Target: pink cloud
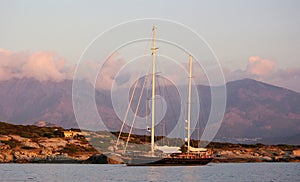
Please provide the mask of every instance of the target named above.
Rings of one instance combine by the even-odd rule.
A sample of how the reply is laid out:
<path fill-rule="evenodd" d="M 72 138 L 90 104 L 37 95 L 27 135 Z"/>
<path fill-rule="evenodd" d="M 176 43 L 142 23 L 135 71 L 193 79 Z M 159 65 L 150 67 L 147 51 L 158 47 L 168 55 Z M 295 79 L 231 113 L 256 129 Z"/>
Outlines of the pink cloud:
<path fill-rule="evenodd" d="M 3 49 L 0 48 L 0 55 L 11 55 L 12 53 L 12 51 Z"/>
<path fill-rule="evenodd" d="M 275 69 L 275 64 L 272 60 L 264 59 L 258 56 L 253 56 L 249 58 L 248 63 L 246 69 L 233 70 L 233 71 L 227 68 L 224 68 L 224 72 L 226 80 L 229 81 L 237 80 L 245 78 L 259 79 L 257 80 L 261 81 L 282 87 L 299 92 L 300 92 L 300 67 L 290 67 L 283 69 Z"/>
<path fill-rule="evenodd" d="M 28 53 L 23 52 L 19 52 L 15 53 L 11 51 L 2 49 L 0 51 L 0 80 L 8 80 L 12 78 L 20 78 L 21 76 L 22 69 L 22 65 L 24 65 L 28 59 L 29 57 Z"/>
<path fill-rule="evenodd" d="M 253 56 L 249 58 L 247 68 L 247 72 L 254 75 L 259 76 L 265 76 L 271 74 L 275 69 L 275 63 L 273 61 L 266 59 L 264 59 L 258 56 Z"/>
<path fill-rule="evenodd" d="M 0 47 L 0 81 L 7 80 L 15 78 L 33 78 L 40 81 L 49 81 L 47 80 L 58 82 L 62 81 L 66 79 L 73 79 L 75 69 L 75 65 L 67 67 L 66 62 L 63 58 L 58 57 L 55 53 L 51 52 L 44 52 L 40 51 L 32 53 L 23 51 L 18 52 L 14 52 L 9 50 L 1 49 Z M 87 62 L 84 66 L 84 74 L 83 79 L 93 81 L 89 72 L 100 71 L 96 83 L 96 87 L 99 88 L 109 89 L 115 80 L 115 76 L 120 69 L 126 62 L 120 57 L 118 53 L 115 53 L 109 57 L 109 58 L 105 63 L 101 69 L 100 64 L 94 61 Z"/>
<path fill-rule="evenodd" d="M 42 81 L 50 80 L 58 82 L 66 79 L 70 78 L 70 74 L 68 70 L 65 66 L 65 60 L 61 58 L 58 58 L 56 54 L 48 52 L 37 52 L 33 53 L 23 52 L 13 52 L 8 50 L 0 49 L 0 80 L 8 80 L 14 78 L 33 78 Z"/>
<path fill-rule="evenodd" d="M 66 77 L 66 73 L 62 72 L 65 66 L 65 60 L 55 57 L 57 56 L 53 53 L 41 52 L 36 52 L 30 56 L 28 60 L 23 66 L 23 76 L 25 77 L 34 78 L 41 81 L 51 80 L 56 81 L 61 81 L 65 79 Z"/>

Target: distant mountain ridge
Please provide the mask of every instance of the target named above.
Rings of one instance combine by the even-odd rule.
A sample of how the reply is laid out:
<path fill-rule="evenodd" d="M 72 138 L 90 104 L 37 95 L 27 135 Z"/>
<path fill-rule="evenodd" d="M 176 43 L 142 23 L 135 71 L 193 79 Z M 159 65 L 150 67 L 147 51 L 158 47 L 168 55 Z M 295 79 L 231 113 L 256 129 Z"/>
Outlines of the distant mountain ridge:
<path fill-rule="evenodd" d="M 227 137 L 235 137 L 242 136 L 250 138 L 272 138 L 276 137 L 279 138 L 299 136 L 300 126 L 300 94 L 296 92 L 283 88 L 264 83 L 249 79 L 235 81 L 227 83 L 227 107 L 225 117 L 220 130 L 218 134 L 227 133 Z"/>
<path fill-rule="evenodd" d="M 285 143 L 300 144 L 300 94 L 290 90 L 257 81 L 248 79 L 227 82 L 227 103 L 225 116 L 221 127 L 216 137 L 217 140 L 238 138 L 240 139 L 247 138 L 252 139 L 257 137 L 262 139 L 252 142 L 281 143 Z M 0 120 L 16 124 L 31 124 L 42 121 L 67 128 L 71 128 L 78 127 L 74 116 L 72 104 L 72 80 L 66 80 L 59 82 L 46 81 L 42 82 L 32 79 L 24 78 L 22 79 L 13 79 L 5 81 L 0 81 Z M 120 121 L 114 113 L 110 100 L 110 96 L 108 91 L 101 90 L 96 92 L 96 102 L 99 103 L 98 108 L 102 113 L 103 119 L 108 128 L 113 129 L 120 128 Z M 205 106 L 204 111 L 207 118 L 210 106 L 210 88 L 207 86 L 198 86 L 203 104 Z M 170 100 L 173 104 L 177 102 Z M 286 141 L 279 141 L 283 139 Z"/>

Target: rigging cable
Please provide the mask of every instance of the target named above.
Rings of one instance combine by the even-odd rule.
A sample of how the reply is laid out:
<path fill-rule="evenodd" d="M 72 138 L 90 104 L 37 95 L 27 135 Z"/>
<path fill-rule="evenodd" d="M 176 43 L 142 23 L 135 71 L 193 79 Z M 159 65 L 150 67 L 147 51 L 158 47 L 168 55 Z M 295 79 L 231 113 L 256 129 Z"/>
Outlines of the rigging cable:
<path fill-rule="evenodd" d="M 136 88 L 139 80 L 140 79 L 136 80 L 133 91 L 132 92 L 129 103 L 128 104 L 126 112 L 124 117 L 122 123 L 119 134 L 117 140 L 115 147 L 117 149 L 118 144 L 119 145 L 120 138 L 124 128 L 124 126 L 126 122 L 130 107 L 136 90 Z M 150 41 L 148 41 L 144 52 L 144 55 L 146 55 L 148 50 L 149 50 L 150 45 Z M 141 70 L 142 71 L 141 69 L 138 75 L 138 78 L 141 74 Z"/>
<path fill-rule="evenodd" d="M 127 139 L 124 151 L 125 154 L 128 144 L 128 143 L 130 139 L 130 135 L 131 135 L 135 120 L 136 120 L 137 113 L 139 109 L 139 107 L 141 100 L 144 90 L 146 81 L 146 77 L 144 80 L 144 82 L 142 88 L 141 93 L 138 100 L 138 105 L 137 103 L 136 109 L 135 111 L 133 120 L 131 126 Z"/>

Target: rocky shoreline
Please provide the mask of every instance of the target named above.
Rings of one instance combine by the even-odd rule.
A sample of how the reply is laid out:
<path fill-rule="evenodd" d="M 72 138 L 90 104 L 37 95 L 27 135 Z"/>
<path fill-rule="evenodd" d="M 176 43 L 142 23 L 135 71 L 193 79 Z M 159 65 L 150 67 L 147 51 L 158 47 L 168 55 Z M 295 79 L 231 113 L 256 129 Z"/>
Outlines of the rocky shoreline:
<path fill-rule="evenodd" d="M 57 127 L 43 127 L 14 125 L 0 122 L 0 163 L 68 163 L 91 164 L 120 164 L 122 161 L 119 156 L 112 154 L 114 150 L 114 141 L 110 134 L 103 132 L 85 132 L 65 130 Z M 240 144 L 222 143 L 212 142 L 206 147 L 210 150 L 214 157 L 213 162 L 217 163 L 234 162 L 300 162 L 300 146 L 286 145 L 270 145 L 256 144 L 252 145 Z M 145 144 L 145 142 L 141 141 L 142 137 L 135 136 L 132 142 Z M 89 145 L 92 141 L 93 146 Z"/>
<path fill-rule="evenodd" d="M 88 159 L 92 155 L 98 152 L 87 143 L 83 143 L 81 140 L 58 138 L 38 138 L 34 139 L 26 138 L 15 135 L 0 135 L 0 163 L 79 163 L 84 160 Z M 80 152 L 74 151 L 75 149 L 83 151 Z"/>
<path fill-rule="evenodd" d="M 299 146 L 285 145 L 269 145 L 257 144 L 253 145 L 233 144 L 228 144 L 225 146 L 216 148 L 212 148 L 213 154 L 214 154 L 214 158 L 213 162 L 255 162 L 300 162 L 300 151 Z"/>
<path fill-rule="evenodd" d="M 101 154 L 91 146 L 88 142 L 81 140 L 70 138 L 47 138 L 43 137 L 34 139 L 26 138 L 15 135 L 0 135 L 0 163 L 68 163 L 91 164 L 121 164 L 122 160 L 117 156 L 109 154 Z M 214 158 L 213 163 L 240 162 L 300 162 L 300 150 L 299 146 L 281 145 L 251 145 L 244 146 L 241 144 L 229 144 L 216 143 L 209 145 L 209 149 L 212 151 Z"/>

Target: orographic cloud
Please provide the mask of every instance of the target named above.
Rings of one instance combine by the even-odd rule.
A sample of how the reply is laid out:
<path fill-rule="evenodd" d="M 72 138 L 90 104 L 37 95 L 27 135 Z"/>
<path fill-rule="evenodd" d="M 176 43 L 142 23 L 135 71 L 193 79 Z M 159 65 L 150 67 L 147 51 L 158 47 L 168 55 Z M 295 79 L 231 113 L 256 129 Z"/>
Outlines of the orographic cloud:
<path fill-rule="evenodd" d="M 266 59 L 264 59 L 258 56 L 251 56 L 248 61 L 247 70 L 248 73 L 258 76 L 265 76 L 271 74 L 275 69 L 275 63 L 273 61 Z"/>
<path fill-rule="evenodd" d="M 72 75 L 71 71 L 72 70 L 66 67 L 66 61 L 63 59 L 58 57 L 55 53 L 51 52 L 39 52 L 31 53 L 23 51 L 21 52 L 14 52 L 4 49 L 0 49 L 0 80 L 8 80 L 14 78 L 33 78 L 40 81 L 45 81 L 49 80 L 58 82 L 66 79 L 70 79 Z"/>

